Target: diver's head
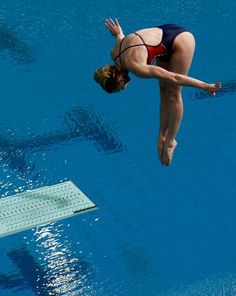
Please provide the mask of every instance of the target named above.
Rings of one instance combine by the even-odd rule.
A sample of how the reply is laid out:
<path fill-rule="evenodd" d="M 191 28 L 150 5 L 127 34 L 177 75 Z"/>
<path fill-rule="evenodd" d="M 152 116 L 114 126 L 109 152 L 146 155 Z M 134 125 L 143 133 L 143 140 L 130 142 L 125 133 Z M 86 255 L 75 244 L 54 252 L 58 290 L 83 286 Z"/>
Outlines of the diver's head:
<path fill-rule="evenodd" d="M 101 85 L 101 86 L 106 92 L 111 93 L 118 92 L 125 89 L 127 85 L 130 80 L 130 78 L 128 75 L 128 71 L 126 70 L 122 70 L 117 67 L 114 65 L 107 65 L 105 66 L 100 68 L 95 71 L 94 76 L 94 80 Z"/>

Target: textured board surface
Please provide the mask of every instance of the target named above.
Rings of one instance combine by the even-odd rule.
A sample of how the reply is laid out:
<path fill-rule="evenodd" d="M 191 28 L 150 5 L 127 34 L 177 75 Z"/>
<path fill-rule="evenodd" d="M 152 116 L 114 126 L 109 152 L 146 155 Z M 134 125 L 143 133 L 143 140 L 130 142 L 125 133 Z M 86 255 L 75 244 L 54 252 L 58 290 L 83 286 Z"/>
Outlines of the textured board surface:
<path fill-rule="evenodd" d="M 80 213 L 98 208 L 71 180 L 54 185 L 40 188 L 11 196 L 0 198 L 0 237 L 15 233 L 51 222 L 67 218 Z"/>

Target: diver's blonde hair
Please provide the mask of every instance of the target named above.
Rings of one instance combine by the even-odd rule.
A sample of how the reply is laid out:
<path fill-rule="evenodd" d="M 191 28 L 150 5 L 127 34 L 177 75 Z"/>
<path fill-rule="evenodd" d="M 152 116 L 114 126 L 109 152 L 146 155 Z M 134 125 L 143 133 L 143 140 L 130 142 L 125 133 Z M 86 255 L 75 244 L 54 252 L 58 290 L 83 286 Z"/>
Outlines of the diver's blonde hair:
<path fill-rule="evenodd" d="M 111 65 L 109 64 L 96 70 L 94 74 L 94 80 L 99 84 L 100 84 L 103 89 L 109 93 L 111 93 L 117 88 L 118 84 L 117 79 L 117 75 L 119 74 L 119 70 L 113 65 Z"/>

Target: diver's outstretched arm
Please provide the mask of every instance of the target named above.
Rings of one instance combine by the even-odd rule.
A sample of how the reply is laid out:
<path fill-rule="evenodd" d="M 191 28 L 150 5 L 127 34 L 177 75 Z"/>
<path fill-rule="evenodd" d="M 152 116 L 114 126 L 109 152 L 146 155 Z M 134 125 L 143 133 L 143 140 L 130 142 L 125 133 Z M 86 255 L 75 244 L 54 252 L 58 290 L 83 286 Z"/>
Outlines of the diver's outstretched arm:
<path fill-rule="evenodd" d="M 175 85 L 188 86 L 199 88 L 209 92 L 210 94 L 215 95 L 216 92 L 220 90 L 221 86 L 221 82 L 211 84 L 202 81 L 188 76 L 168 71 L 160 67 L 150 65 L 135 63 L 126 66 L 127 70 L 128 70 L 136 75 L 136 76 L 144 78 L 157 78 L 157 79 L 166 81 Z"/>

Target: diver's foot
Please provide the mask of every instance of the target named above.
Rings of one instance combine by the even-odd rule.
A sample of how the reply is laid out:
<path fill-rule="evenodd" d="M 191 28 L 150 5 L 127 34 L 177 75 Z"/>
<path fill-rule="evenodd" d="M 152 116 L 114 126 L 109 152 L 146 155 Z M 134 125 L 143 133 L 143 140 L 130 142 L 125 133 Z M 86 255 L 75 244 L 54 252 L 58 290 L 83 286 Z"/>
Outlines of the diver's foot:
<path fill-rule="evenodd" d="M 162 156 L 161 161 L 162 165 L 169 166 L 171 164 L 173 156 L 174 151 L 177 145 L 177 141 L 175 140 L 172 141 L 167 144 L 167 143 L 164 144 Z"/>

